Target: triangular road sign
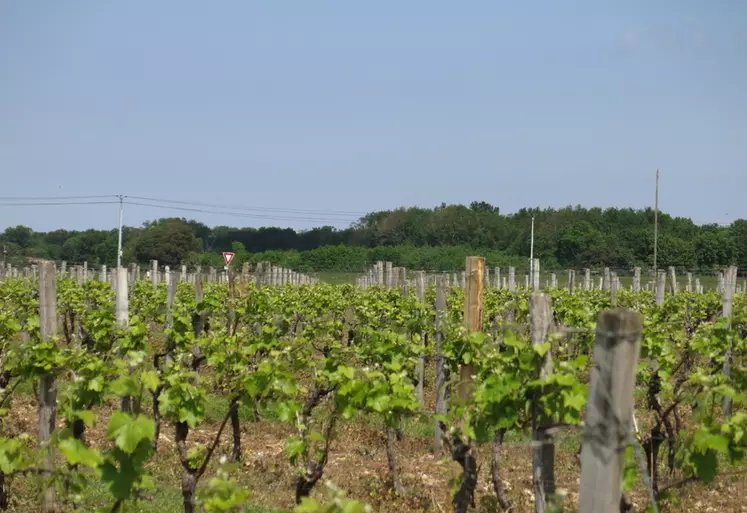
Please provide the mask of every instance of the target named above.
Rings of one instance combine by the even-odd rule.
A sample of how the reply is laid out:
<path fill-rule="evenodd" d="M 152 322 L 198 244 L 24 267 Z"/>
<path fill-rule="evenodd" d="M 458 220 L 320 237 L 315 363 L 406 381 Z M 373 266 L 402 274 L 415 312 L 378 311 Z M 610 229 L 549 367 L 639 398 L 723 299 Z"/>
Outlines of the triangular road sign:
<path fill-rule="evenodd" d="M 227 266 L 230 265 L 230 264 L 233 259 L 235 255 L 233 252 L 223 252 L 223 256 L 225 263 Z"/>

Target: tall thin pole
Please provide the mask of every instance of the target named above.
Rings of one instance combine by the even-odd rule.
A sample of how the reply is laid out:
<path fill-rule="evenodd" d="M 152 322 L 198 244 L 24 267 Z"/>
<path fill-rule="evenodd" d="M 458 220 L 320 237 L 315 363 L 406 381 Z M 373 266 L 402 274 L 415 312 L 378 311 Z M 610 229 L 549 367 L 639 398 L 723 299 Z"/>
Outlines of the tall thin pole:
<path fill-rule="evenodd" d="M 656 276 L 658 271 L 657 263 L 658 249 L 658 208 L 659 186 L 659 170 L 657 167 L 656 174 L 655 203 L 655 215 L 654 238 L 654 254 L 653 258 L 654 276 Z"/>
<path fill-rule="evenodd" d="M 118 240 L 117 263 L 117 269 L 121 268 L 122 250 L 122 240 L 123 218 L 123 196 L 119 194 L 119 201 L 120 205 L 119 212 L 119 221 Z"/>
<path fill-rule="evenodd" d="M 534 267 L 533 251 L 534 245 L 534 229 L 535 217 L 532 215 L 531 222 L 530 248 L 529 270 L 530 284 L 534 283 L 533 279 Z"/>

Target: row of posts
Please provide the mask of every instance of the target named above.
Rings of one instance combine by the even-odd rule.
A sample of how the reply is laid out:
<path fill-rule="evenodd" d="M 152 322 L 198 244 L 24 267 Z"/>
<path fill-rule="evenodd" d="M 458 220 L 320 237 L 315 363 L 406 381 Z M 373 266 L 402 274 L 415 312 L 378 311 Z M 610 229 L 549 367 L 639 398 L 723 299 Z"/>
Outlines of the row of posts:
<path fill-rule="evenodd" d="M 241 283 L 251 283 L 274 286 L 312 284 L 319 282 L 317 278 L 286 268 L 275 266 L 268 262 L 258 262 L 254 268 L 248 263 L 244 263 L 240 272 Z M 139 264 L 131 264 L 127 270 L 128 281 L 132 283 L 144 279 L 150 280 L 154 287 L 161 283 L 170 283 L 171 276 L 176 274 L 180 282 L 196 283 L 198 276 L 203 274 L 202 266 L 198 266 L 190 272 L 187 266 L 183 265 L 173 270 L 168 266 L 160 267 L 157 260 L 152 260 L 147 270 L 143 270 Z M 96 271 L 90 270 L 86 261 L 81 265 L 69 266 L 63 260 L 57 273 L 59 278 L 74 278 L 80 285 L 92 279 L 97 279 L 102 282 L 111 281 L 114 287 L 117 279 L 116 269 L 110 270 L 104 264 Z M 25 277 L 38 278 L 39 266 L 35 264 L 21 269 L 8 264 L 0 269 L 0 279 L 7 277 Z M 229 283 L 229 270 L 226 268 L 219 270 L 213 267 L 208 267 L 206 275 L 207 283 Z"/>
<path fill-rule="evenodd" d="M 542 288 L 539 259 L 534 259 L 529 272 L 523 275 L 522 280 L 518 281 L 515 266 L 503 270 L 499 267 L 490 268 L 484 267 L 484 286 L 513 291 L 521 289 L 527 290 L 556 289 L 564 286 L 572 293 L 578 288 L 585 290 L 602 290 L 614 293 L 623 289 L 618 274 L 605 267 L 599 277 L 593 277 L 590 268 L 585 269 L 577 284 L 577 273 L 572 268 L 566 271 L 566 285 L 560 284 L 556 273 L 549 273 Z M 413 275 L 403 267 L 396 267 L 390 262 L 378 261 L 361 276 L 356 279 L 356 285 L 360 287 L 380 286 L 388 288 L 397 288 L 408 282 L 408 276 Z M 632 283 L 630 288 L 633 292 L 648 291 L 676 294 L 680 291 L 678 279 L 674 267 L 670 267 L 667 271 L 660 270 L 654 279 L 644 282 L 640 267 L 635 267 L 633 271 Z M 435 285 L 437 278 L 443 277 L 446 286 L 465 288 L 467 281 L 466 272 L 426 274 L 426 284 Z M 733 272 L 733 285 L 735 293 L 747 292 L 747 280 L 743 281 L 741 286 L 737 284 L 735 266 L 717 274 L 718 283 L 717 291 L 723 293 L 726 274 Z M 685 292 L 704 293 L 704 288 L 699 278 L 693 278 L 693 273 L 686 273 Z"/>

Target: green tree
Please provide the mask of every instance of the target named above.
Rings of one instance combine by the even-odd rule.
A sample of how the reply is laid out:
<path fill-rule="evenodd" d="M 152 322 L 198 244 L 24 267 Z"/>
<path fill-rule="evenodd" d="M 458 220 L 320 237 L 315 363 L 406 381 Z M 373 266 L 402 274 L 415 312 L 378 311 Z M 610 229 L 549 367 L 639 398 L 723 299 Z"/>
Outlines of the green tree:
<path fill-rule="evenodd" d="M 143 262 L 154 259 L 165 265 L 177 265 L 186 260 L 189 254 L 200 249 L 200 244 L 189 225 L 184 220 L 176 219 L 171 219 L 156 225 L 151 226 L 136 240 L 134 248 L 134 255 L 137 260 Z"/>

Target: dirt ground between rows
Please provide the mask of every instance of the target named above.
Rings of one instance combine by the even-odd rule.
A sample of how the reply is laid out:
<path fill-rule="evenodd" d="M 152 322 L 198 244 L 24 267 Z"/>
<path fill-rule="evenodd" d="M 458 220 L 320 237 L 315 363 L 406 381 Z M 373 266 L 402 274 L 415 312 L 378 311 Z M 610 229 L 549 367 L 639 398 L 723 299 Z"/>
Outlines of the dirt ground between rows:
<path fill-rule="evenodd" d="M 397 458 L 406 492 L 404 498 L 389 492 L 384 433 L 359 420 L 338 425 L 323 480 L 328 480 L 348 491 L 349 496 L 369 503 L 379 513 L 430 512 L 450 512 L 449 481 L 459 475 L 459 466 L 442 455 L 431 454 L 431 437 L 406 435 L 397 445 Z M 243 421 L 242 426 L 243 459 L 238 479 L 252 490 L 251 501 L 255 504 L 291 512 L 294 505 L 294 473 L 285 456 L 284 444 L 291 431 L 289 427 L 278 422 L 262 421 L 255 422 Z M 692 483 L 674 491 L 674 500 L 662 507 L 661 512 L 747 512 L 747 475 L 738 470 L 721 476 L 712 484 Z M 507 492 L 516 513 L 533 512 L 533 498 L 531 482 L 531 447 L 521 442 L 506 442 L 501 465 Z M 578 434 L 570 433 L 556 442 L 556 482 L 558 490 L 566 495 L 565 511 L 576 511 L 579 491 L 579 468 L 575 453 L 578 447 Z M 179 488 L 181 470 L 173 441 L 173 428 L 166 424 L 162 429 L 158 453 L 147 466 L 159 487 Z M 490 446 L 480 446 L 477 451 L 479 474 L 475 511 L 482 513 L 500 511 L 494 499 L 490 477 Z M 6 434 L 34 433 L 36 429 L 36 406 L 33 398 L 23 396 L 15 399 L 5 426 Z M 36 511 L 28 490 L 11 482 L 11 496 L 16 492 L 26 496 L 12 498 L 12 512 Z M 209 443 L 217 429 L 217 423 L 207 423 L 190 433 L 189 442 Z M 106 448 L 103 420 L 86 432 L 86 439 L 92 447 Z M 629 496 L 637 513 L 644 511 L 648 502 L 646 489 L 639 482 Z M 218 454 L 230 454 L 230 433 L 224 432 Z M 676 481 L 678 477 L 662 474 L 662 485 Z M 324 485 L 321 481 L 312 495 L 324 497 Z M 105 420 L 109 415 L 103 410 L 100 417 Z"/>

